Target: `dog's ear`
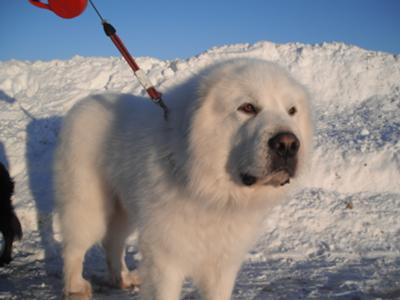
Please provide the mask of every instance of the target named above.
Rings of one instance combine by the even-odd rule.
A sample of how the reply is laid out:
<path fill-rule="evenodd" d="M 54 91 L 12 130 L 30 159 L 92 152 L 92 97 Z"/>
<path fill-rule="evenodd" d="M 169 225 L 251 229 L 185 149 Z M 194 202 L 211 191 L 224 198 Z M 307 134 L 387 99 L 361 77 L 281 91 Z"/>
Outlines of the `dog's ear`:
<path fill-rule="evenodd" d="M 9 198 L 13 195 L 15 186 L 13 179 L 10 176 L 7 170 L 4 165 L 0 163 L 0 178 L 1 184 L 0 182 L 1 187 L 0 190 L 3 197 Z"/>
<path fill-rule="evenodd" d="M 10 200 L 11 198 L 14 193 L 15 184 L 13 179 L 10 177 L 8 171 L 6 174 L 6 182 L 4 183 L 5 187 L 5 192 L 8 198 L 9 196 Z"/>
<path fill-rule="evenodd" d="M 14 180 L 10 177 L 8 177 L 8 178 L 5 189 L 6 189 L 6 193 L 9 195 L 10 199 L 11 197 L 14 193 L 15 185 Z M 8 173 L 7 175 L 9 176 Z"/>

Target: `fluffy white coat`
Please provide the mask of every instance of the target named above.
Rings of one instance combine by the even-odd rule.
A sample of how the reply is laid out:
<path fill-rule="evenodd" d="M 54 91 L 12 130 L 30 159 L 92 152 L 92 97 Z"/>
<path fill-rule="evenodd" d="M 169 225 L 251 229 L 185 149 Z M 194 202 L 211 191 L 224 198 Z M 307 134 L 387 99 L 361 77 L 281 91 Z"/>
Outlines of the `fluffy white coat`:
<path fill-rule="evenodd" d="M 276 64 L 254 59 L 237 59 L 218 64 L 203 71 L 166 93 L 164 97 L 171 112 L 168 121 L 163 120 L 162 111 L 146 99 L 130 95 L 112 94 L 92 96 L 78 103 L 65 118 L 56 155 L 55 168 L 56 193 L 64 245 L 64 264 L 65 294 L 70 298 L 89 299 L 91 292 L 90 284 L 81 277 L 85 252 L 95 243 L 102 242 L 113 281 L 123 287 L 138 284 L 138 278 L 128 270 L 123 259 L 125 238 L 137 229 L 139 233 L 139 248 L 143 258 L 139 269 L 142 298 L 148 300 L 179 300 L 183 280 L 189 276 L 199 288 L 204 299 L 213 300 L 225 300 L 230 298 L 236 276 L 244 256 L 255 240 L 264 217 L 278 201 L 282 200 L 290 188 L 294 186 L 307 161 L 311 143 L 312 130 L 307 91 Z M 273 158 L 267 142 L 280 131 L 292 131 L 300 141 L 296 174 L 287 185 L 268 184 L 274 176 L 279 179 L 271 169 Z M 240 177 L 243 172 L 252 174 L 259 180 L 252 186 L 244 185 Z M 248 102 L 257 107 L 257 114 L 247 114 L 237 108 Z M 293 107 L 297 108 L 294 116 L 287 112 Z"/>

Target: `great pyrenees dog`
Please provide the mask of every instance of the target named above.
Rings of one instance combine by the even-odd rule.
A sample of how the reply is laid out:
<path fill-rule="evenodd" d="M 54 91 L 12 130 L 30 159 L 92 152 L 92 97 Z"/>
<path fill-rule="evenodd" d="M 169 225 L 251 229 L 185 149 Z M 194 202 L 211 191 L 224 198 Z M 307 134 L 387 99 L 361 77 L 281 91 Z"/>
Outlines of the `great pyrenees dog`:
<path fill-rule="evenodd" d="M 182 284 L 185 278 L 191 278 L 200 291 L 202 299 L 215 300 L 230 299 L 236 276 L 246 253 L 255 241 L 265 216 L 299 181 L 300 175 L 306 166 L 312 142 L 312 124 L 307 91 L 284 70 L 275 64 L 258 59 L 240 58 L 218 63 L 200 72 L 164 94 L 170 110 L 170 117 L 166 121 L 160 109 L 145 98 L 130 95 L 110 94 L 91 96 L 75 105 L 66 117 L 61 133 L 55 161 L 55 182 L 63 245 L 65 296 L 72 299 L 90 299 L 92 286 L 82 276 L 85 253 L 97 242 L 101 242 L 105 250 L 112 281 L 120 287 L 129 287 L 140 283 L 141 300 L 176 300 L 180 298 Z M 129 271 L 124 260 L 125 239 L 134 232 L 138 232 L 138 248 L 142 256 L 137 273 Z"/>

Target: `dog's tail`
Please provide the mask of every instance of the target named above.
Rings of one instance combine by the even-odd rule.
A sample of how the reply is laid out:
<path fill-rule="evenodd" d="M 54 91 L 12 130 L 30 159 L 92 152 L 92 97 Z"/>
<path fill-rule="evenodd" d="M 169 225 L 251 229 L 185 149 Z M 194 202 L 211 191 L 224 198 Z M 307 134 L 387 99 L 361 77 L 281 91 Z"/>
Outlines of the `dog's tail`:
<path fill-rule="evenodd" d="M 22 228 L 21 224 L 18 218 L 14 212 L 11 221 L 11 225 L 13 234 L 15 239 L 21 240 L 23 235 Z"/>

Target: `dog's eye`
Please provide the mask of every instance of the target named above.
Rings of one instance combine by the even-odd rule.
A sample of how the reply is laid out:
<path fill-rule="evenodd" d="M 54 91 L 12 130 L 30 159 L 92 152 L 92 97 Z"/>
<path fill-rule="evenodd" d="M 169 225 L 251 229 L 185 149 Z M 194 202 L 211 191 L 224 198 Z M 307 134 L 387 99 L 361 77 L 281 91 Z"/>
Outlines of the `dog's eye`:
<path fill-rule="evenodd" d="M 288 110 L 288 114 L 291 116 L 295 115 L 297 112 L 297 108 L 294 106 L 293 106 Z"/>
<path fill-rule="evenodd" d="M 238 110 L 247 114 L 252 115 L 256 115 L 258 112 L 257 108 L 252 104 L 250 103 L 245 103 L 240 106 L 239 106 Z"/>

